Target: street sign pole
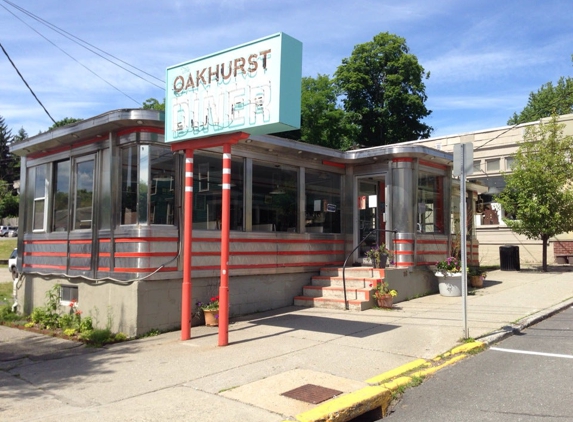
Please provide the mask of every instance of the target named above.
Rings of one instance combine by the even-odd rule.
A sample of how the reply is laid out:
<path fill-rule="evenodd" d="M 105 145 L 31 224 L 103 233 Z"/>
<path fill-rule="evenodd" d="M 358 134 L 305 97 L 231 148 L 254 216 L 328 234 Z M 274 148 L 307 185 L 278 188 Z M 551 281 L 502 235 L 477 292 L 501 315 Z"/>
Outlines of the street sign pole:
<path fill-rule="evenodd" d="M 462 278 L 461 280 L 462 300 L 463 333 L 465 339 L 469 338 L 469 332 L 467 316 L 467 215 L 466 192 L 466 175 L 473 173 L 473 142 L 467 142 L 458 144 L 454 146 L 454 161 L 453 176 L 460 176 L 460 246 Z"/>

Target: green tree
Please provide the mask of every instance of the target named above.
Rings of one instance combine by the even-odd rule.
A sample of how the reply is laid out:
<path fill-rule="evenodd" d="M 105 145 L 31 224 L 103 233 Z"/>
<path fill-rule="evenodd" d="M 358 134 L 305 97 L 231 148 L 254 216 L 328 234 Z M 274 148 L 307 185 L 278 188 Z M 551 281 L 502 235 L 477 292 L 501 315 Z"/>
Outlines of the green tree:
<path fill-rule="evenodd" d="M 67 117 L 65 118 L 60 120 L 55 123 L 51 126 L 50 126 L 48 130 L 51 130 L 56 128 L 61 127 L 77 122 L 81 121 L 84 119 Z"/>
<path fill-rule="evenodd" d="M 145 109 L 155 110 L 160 111 L 165 111 L 165 98 L 161 104 L 157 99 L 153 98 L 149 98 L 142 104 L 142 108 Z"/>
<path fill-rule="evenodd" d="M 303 77 L 301 83 L 301 129 L 277 134 L 279 136 L 336 149 L 347 150 L 352 146 L 358 130 L 349 120 L 347 114 L 338 102 L 339 90 L 332 79 L 327 75 L 319 75 L 315 78 L 309 77 Z"/>
<path fill-rule="evenodd" d="M 424 80 L 430 77 L 419 63 L 416 56 L 410 53 L 404 38 L 385 32 L 377 35 L 369 42 L 357 45 L 349 58 L 345 58 L 335 73 L 336 82 L 344 96 L 343 101 L 345 110 L 350 114 L 350 118 L 359 128 L 359 142 L 367 146 L 375 146 L 403 142 L 430 137 L 432 128 L 421 121 L 431 113 L 425 106 L 426 97 Z"/>
<path fill-rule="evenodd" d="M 6 181 L 0 180 L 0 218 L 11 217 L 17 217 L 19 212 L 19 196 L 15 194 L 12 188 Z"/>
<path fill-rule="evenodd" d="M 543 271 L 547 271 L 547 246 L 550 238 L 561 233 L 573 231 L 573 186 L 570 179 L 573 172 L 573 136 L 563 134 L 564 125 L 559 125 L 555 113 L 548 122 L 526 128 L 524 138 L 517 151 L 511 173 L 505 175 L 506 187 L 497 198 L 507 213 L 515 216 L 515 220 L 504 220 L 513 231 L 524 235 L 529 239 L 542 240 Z"/>
<path fill-rule="evenodd" d="M 19 178 L 19 161 L 15 155 L 10 152 L 10 144 L 15 140 L 11 132 L 8 128 L 3 117 L 0 115 L 0 179 L 6 182 L 11 186 L 13 184 L 14 180 Z"/>
<path fill-rule="evenodd" d="M 531 92 L 527 104 L 519 114 L 515 113 L 508 121 L 509 125 L 524 123 L 535 121 L 548 117 L 555 113 L 559 115 L 568 114 L 573 112 L 573 78 L 561 77 L 555 86 L 550 82 L 543 85 L 536 93 Z"/>

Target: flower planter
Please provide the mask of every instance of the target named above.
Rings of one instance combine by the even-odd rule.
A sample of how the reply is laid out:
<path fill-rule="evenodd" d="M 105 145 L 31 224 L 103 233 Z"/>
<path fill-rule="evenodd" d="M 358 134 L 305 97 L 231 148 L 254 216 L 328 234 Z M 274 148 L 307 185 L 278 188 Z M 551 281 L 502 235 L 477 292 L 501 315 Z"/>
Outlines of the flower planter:
<path fill-rule="evenodd" d="M 382 295 L 376 298 L 377 302 L 377 305 L 381 308 L 392 308 L 393 304 L 393 296 L 389 294 L 385 295 Z"/>
<path fill-rule="evenodd" d="M 205 319 L 205 325 L 208 326 L 218 326 L 219 310 L 203 310 L 204 315 Z"/>
<path fill-rule="evenodd" d="M 451 297 L 462 296 L 462 273 L 445 273 L 437 272 L 434 274 L 438 277 L 439 285 L 439 293 L 443 296 Z"/>
<path fill-rule="evenodd" d="M 471 286 L 475 288 L 479 288 L 483 287 L 483 276 L 479 275 L 480 276 L 470 276 L 470 280 Z"/>

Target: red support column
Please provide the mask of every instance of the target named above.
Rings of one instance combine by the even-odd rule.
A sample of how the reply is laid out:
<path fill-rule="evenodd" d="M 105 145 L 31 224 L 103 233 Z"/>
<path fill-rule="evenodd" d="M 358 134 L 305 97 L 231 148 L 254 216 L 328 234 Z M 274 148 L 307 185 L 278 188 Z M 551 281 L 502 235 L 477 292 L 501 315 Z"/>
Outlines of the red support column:
<path fill-rule="evenodd" d="M 193 203 L 193 156 L 194 150 L 190 149 L 186 149 L 185 170 L 185 188 L 184 205 L 183 209 L 184 213 L 184 227 L 183 250 L 183 273 L 182 296 L 181 331 L 181 340 L 189 340 L 191 336 L 191 324 L 192 314 L 191 310 L 192 306 L 191 302 L 192 292 L 191 274 L 192 246 L 192 225 Z"/>
<path fill-rule="evenodd" d="M 221 270 L 219 294 L 219 321 L 218 346 L 228 346 L 229 305 L 229 286 L 228 288 L 229 277 L 228 266 L 229 268 L 230 220 L 230 196 L 231 174 L 231 144 L 227 143 L 223 145 L 222 190 L 222 204 L 221 237 Z"/>

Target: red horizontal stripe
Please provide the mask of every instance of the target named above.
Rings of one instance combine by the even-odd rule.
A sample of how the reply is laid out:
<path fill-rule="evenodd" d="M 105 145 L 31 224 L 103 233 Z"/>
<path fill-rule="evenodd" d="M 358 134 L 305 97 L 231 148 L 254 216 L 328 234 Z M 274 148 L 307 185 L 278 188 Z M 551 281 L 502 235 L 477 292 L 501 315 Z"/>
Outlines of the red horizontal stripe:
<path fill-rule="evenodd" d="M 233 265 L 229 266 L 229 269 L 241 269 L 264 268 L 278 268 L 301 267 L 331 266 L 342 265 L 344 261 L 328 261 L 326 262 L 321 262 L 299 263 L 277 264 L 264 264 L 242 265 Z M 192 270 L 220 270 L 220 264 L 215 266 L 192 266 Z"/>
<path fill-rule="evenodd" d="M 427 161 L 423 160 L 421 160 L 419 161 L 420 165 L 423 165 L 427 167 L 431 167 L 440 169 L 445 170 L 447 169 L 447 165 L 446 167 L 445 165 Z"/>
<path fill-rule="evenodd" d="M 120 130 L 117 133 L 118 136 L 122 136 L 127 135 L 133 133 L 138 133 L 143 132 L 160 134 L 164 134 L 164 130 L 165 129 L 161 128 L 146 126 L 142 126 L 138 127 L 133 127 Z"/>
<path fill-rule="evenodd" d="M 55 269 L 64 271 L 66 270 L 66 266 L 49 265 L 39 264 L 23 264 L 23 267 L 35 269 Z"/>
<path fill-rule="evenodd" d="M 66 257 L 68 253 L 64 252 L 24 252 L 23 256 L 38 257 Z"/>
<path fill-rule="evenodd" d="M 23 244 L 66 244 L 69 242 L 66 240 L 28 240 L 23 242 L 25 243 Z"/>
<path fill-rule="evenodd" d="M 139 268 L 127 267 L 123 267 L 119 268 L 117 266 L 114 270 L 114 272 L 123 273 L 150 273 L 154 272 L 158 269 L 156 268 Z M 161 269 L 157 272 L 166 272 L 177 271 L 179 270 L 175 267 L 165 267 Z"/>

